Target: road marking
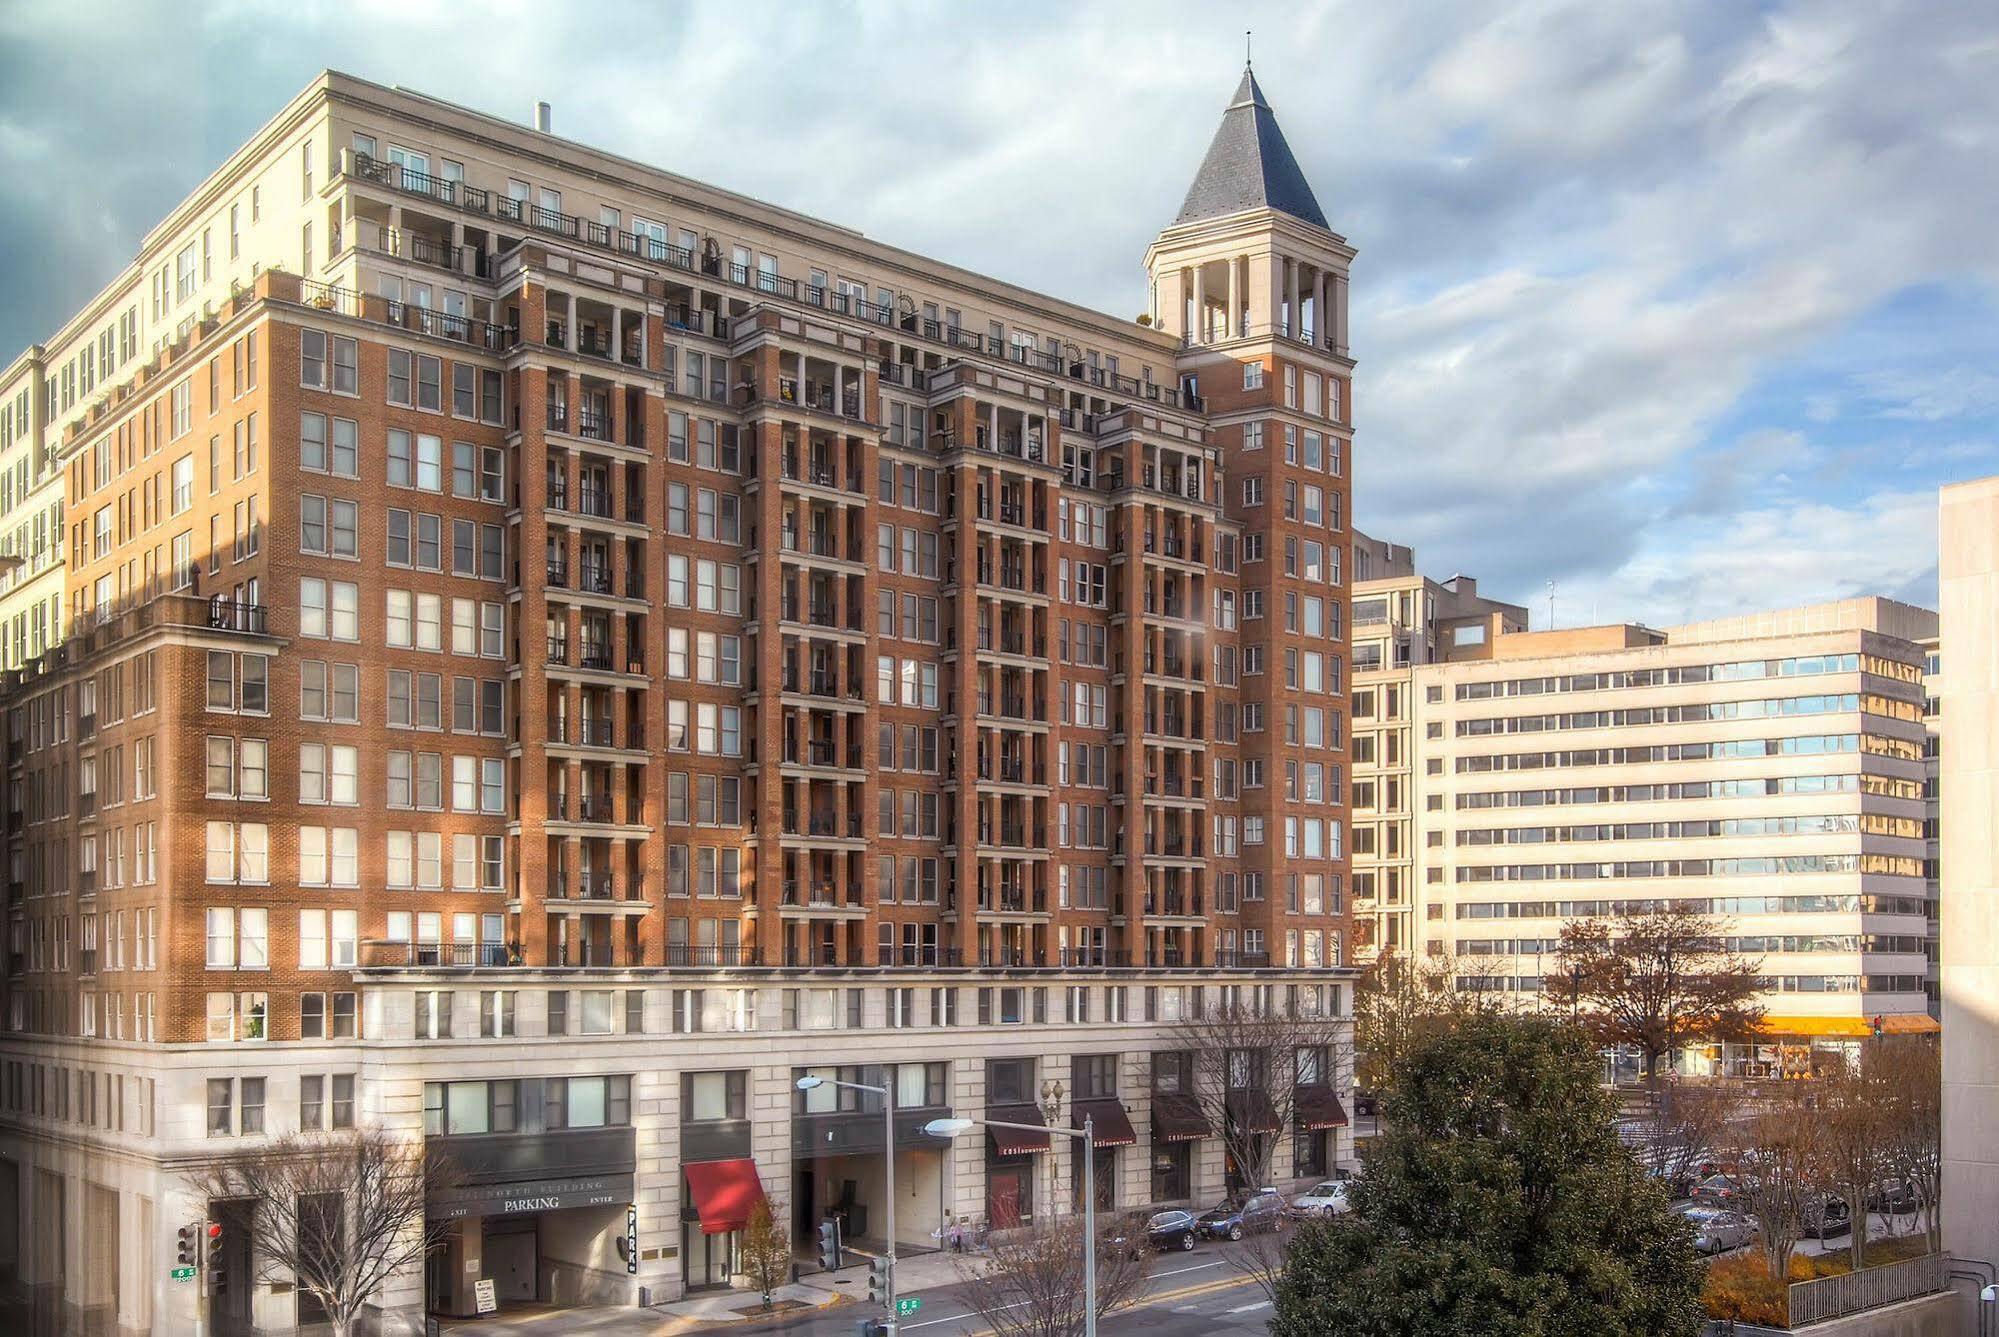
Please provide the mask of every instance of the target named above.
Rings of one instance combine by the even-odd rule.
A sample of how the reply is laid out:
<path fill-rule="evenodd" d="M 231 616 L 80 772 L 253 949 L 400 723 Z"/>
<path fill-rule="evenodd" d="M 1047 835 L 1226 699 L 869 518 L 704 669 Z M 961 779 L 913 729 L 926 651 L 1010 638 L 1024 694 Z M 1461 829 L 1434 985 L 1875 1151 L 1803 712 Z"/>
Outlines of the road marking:
<path fill-rule="evenodd" d="M 1268 1299 L 1254 1303 L 1235 1307 L 1224 1311 L 1227 1316 L 1252 1312 L 1272 1307 L 1272 1301 Z"/>
<path fill-rule="evenodd" d="M 1149 1312 L 1168 1302 L 1235 1289 L 1255 1283 L 1255 1279 L 1247 1276 L 1234 1276 L 1198 1283 L 1163 1292 L 1143 1296 L 1134 1304 L 1102 1316 L 1104 1323 Z M 906 1331 L 953 1321 L 975 1322 L 980 1318 L 976 1312 L 962 1315 L 943 1317 L 912 1324 L 901 1324 L 900 1331 Z M 996 1337 L 991 1328 L 977 1328 L 964 1333 L 960 1337 Z M 1220 1263 L 1211 1263 L 1192 1266 L 1178 1271 L 1194 1271 Z M 1001 1308 L 1020 1307 L 1027 1302 L 1017 1302 Z M 1172 1275 L 1176 1273 L 1161 1273 L 1153 1275 Z"/>
<path fill-rule="evenodd" d="M 1221 1259 L 1209 1262 L 1152 1274 L 1155 1277 L 1164 1277 L 1180 1275 L 1210 1268 L 1222 1266 Z"/>

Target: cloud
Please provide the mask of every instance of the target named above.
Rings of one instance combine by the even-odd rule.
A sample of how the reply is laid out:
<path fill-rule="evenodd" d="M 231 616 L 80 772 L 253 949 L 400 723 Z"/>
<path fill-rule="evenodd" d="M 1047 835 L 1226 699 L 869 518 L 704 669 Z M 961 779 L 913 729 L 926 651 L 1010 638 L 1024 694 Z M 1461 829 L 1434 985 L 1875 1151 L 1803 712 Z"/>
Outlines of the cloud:
<path fill-rule="evenodd" d="M 1334 225 L 1360 248 L 1354 291 L 1357 522 L 1417 549 L 1426 569 L 1474 571 L 1497 596 L 1561 584 L 1600 592 L 1606 616 L 1662 617 L 1698 593 L 1686 574 L 1699 568 L 1735 595 L 1699 544 L 1828 541 L 1832 532 L 1775 523 L 1777 515 L 1878 517 L 1870 481 L 1891 467 L 1901 496 L 1987 458 L 1999 430 L 1999 391 L 1989 374 L 1999 199 L 1999 44 L 1981 7 L 1849 0 L 1635 7 L 1538 0 L 1513 5 L 1312 3 L 939 6 L 903 3 L 596 5 L 587 24 L 563 7 L 500 4 L 474 22 L 453 5 L 216 2 L 152 11 L 77 0 L 0 8 L 1 342 L 43 338 L 131 258 L 141 233 L 326 64 L 516 118 L 546 96 L 560 133 L 860 229 L 885 241 L 1124 315 L 1145 305 L 1142 248 L 1173 215 L 1233 85 L 1242 28 L 1255 28 L 1259 76 Z M 1902 293 L 1925 286 L 1964 295 L 1947 322 L 1915 323 L 1843 361 L 1857 327 Z M 1836 585 L 1836 565 L 1751 549 L 1741 574 L 1765 573 L 1762 605 L 1811 598 Z M 1780 402 L 1756 394 L 1781 368 L 1812 357 L 1842 368 Z M 1891 443 L 1853 435 L 1886 420 L 1908 432 Z"/>

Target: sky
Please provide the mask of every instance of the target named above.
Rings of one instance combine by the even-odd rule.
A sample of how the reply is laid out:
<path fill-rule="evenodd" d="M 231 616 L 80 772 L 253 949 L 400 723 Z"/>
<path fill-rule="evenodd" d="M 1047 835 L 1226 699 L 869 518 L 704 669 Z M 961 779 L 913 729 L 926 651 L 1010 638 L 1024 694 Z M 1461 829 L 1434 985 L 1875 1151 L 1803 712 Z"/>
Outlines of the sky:
<path fill-rule="evenodd" d="M 1173 217 L 1239 77 L 1248 28 L 1258 77 L 1333 226 L 1358 249 L 1352 284 L 1355 522 L 1370 534 L 1413 545 L 1429 575 L 1475 574 L 1484 593 L 1530 605 L 1535 626 L 1556 625 L 1631 619 L 1657 625 L 1875 592 L 1934 606 L 1936 487 L 1999 471 L 1999 8 L 1925 0 L 1612 4 L 1341 0 L 1283 4 L 807 3 L 439 5 L 422 0 L 134 5 L 15 2 L 0 11 L 0 361 L 47 335 L 132 259 L 143 233 L 325 66 L 526 121 L 537 97 L 553 102 L 555 132 L 865 231 L 875 238 L 1125 316 L 1145 309 L 1144 247 Z"/>

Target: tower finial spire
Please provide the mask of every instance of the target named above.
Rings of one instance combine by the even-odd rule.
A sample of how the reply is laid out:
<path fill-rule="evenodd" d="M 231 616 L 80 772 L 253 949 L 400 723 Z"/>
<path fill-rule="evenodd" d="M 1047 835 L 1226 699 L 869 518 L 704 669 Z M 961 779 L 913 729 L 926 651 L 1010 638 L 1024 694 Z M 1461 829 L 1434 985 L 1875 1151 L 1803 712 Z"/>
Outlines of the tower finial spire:
<path fill-rule="evenodd" d="M 1253 63 L 1251 49 L 1251 40 L 1253 36 L 1253 30 L 1245 30 L 1245 62 L 1246 68 L 1250 67 Z"/>

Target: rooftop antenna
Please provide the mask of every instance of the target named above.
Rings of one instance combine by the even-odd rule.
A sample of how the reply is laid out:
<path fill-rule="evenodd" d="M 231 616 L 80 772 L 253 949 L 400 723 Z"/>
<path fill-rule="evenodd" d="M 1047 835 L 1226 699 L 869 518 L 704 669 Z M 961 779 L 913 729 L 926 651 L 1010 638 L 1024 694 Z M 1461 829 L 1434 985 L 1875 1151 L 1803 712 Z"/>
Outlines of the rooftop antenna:
<path fill-rule="evenodd" d="M 1547 583 L 1549 610 L 1549 630 L 1555 629 L 1555 613 L 1557 585 L 1551 578 Z"/>

